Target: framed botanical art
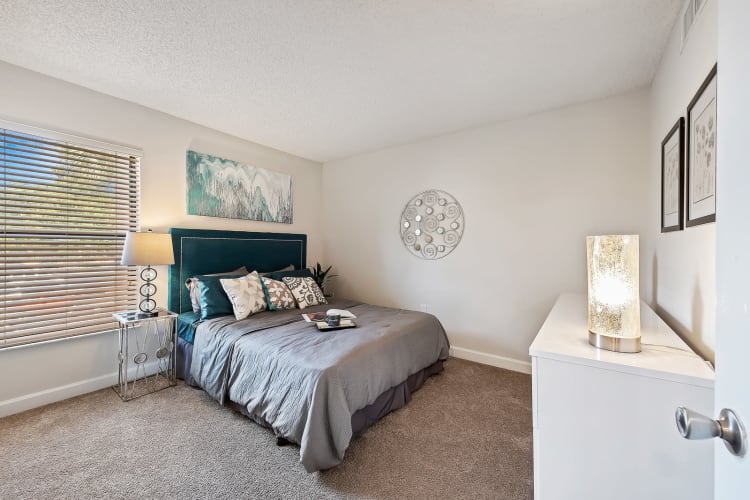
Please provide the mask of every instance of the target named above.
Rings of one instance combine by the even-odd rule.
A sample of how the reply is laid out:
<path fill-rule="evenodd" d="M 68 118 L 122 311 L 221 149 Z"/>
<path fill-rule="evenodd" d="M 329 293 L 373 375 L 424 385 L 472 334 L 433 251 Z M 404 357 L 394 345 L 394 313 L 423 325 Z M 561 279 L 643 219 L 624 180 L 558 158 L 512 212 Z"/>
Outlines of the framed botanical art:
<path fill-rule="evenodd" d="M 716 152 L 717 130 L 717 68 L 715 64 L 711 71 L 688 106 L 687 115 L 687 183 L 686 225 L 689 227 L 716 221 Z"/>
<path fill-rule="evenodd" d="M 661 232 L 677 231 L 683 229 L 684 157 L 684 118 L 680 117 L 661 143 Z"/>

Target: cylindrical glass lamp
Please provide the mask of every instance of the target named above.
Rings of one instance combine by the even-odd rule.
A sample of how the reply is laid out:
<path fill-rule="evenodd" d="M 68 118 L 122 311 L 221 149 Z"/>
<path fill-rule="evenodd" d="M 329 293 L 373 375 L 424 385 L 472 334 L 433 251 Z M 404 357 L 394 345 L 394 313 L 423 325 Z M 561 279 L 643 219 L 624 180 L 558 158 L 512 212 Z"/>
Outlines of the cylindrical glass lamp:
<path fill-rule="evenodd" d="M 589 343 L 599 348 L 619 352 L 640 352 L 641 348 L 639 282 L 639 235 L 604 235 L 587 237 L 588 279 L 588 319 Z"/>

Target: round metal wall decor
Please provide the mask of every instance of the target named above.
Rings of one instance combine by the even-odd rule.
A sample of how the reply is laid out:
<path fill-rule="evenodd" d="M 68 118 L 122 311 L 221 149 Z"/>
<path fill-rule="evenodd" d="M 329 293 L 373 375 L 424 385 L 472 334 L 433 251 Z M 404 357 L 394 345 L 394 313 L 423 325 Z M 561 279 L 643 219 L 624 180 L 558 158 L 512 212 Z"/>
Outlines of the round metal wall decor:
<path fill-rule="evenodd" d="M 444 257 L 453 251 L 461 240 L 464 228 L 464 214 L 461 206 L 453 196 L 442 190 L 432 189 L 417 194 L 407 203 L 401 215 L 400 231 L 402 240 L 406 248 L 413 254 L 421 258 L 432 260 Z"/>

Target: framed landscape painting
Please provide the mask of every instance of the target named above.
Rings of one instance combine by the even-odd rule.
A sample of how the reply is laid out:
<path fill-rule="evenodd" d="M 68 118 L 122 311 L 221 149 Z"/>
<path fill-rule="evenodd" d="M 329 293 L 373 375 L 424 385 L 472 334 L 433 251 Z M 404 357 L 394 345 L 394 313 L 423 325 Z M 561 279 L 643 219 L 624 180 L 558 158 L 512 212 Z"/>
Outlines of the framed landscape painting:
<path fill-rule="evenodd" d="M 292 224 L 293 218 L 292 177 L 288 175 L 194 151 L 187 150 L 187 214 L 283 223 Z"/>
<path fill-rule="evenodd" d="M 683 229 L 683 213 L 684 171 L 684 118 L 680 117 L 661 143 L 661 184 L 662 188 L 661 197 L 661 233 L 676 231 Z"/>
<path fill-rule="evenodd" d="M 687 183 L 686 226 L 692 226 L 716 221 L 716 152 L 717 130 L 717 66 L 715 65 L 688 106 L 687 115 Z"/>

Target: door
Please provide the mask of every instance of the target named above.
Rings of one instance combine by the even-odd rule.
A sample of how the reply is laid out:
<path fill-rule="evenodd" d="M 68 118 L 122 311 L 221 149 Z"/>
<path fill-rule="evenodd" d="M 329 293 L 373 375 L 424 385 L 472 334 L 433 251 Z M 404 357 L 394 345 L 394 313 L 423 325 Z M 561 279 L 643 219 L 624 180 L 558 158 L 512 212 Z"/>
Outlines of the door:
<path fill-rule="evenodd" d="M 717 178 L 717 222 L 716 228 L 717 250 L 717 308 L 715 409 L 731 408 L 748 429 L 750 424 L 750 49 L 750 3 L 746 0 L 713 0 L 718 2 Z M 750 452 L 741 458 L 731 455 L 718 438 L 715 442 L 715 500 L 729 500 L 750 499 Z"/>

